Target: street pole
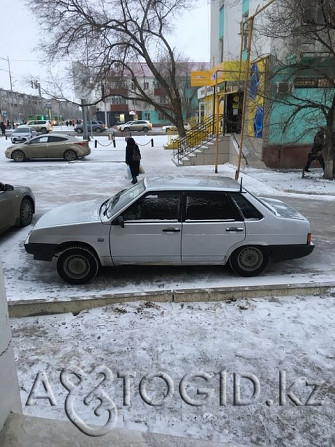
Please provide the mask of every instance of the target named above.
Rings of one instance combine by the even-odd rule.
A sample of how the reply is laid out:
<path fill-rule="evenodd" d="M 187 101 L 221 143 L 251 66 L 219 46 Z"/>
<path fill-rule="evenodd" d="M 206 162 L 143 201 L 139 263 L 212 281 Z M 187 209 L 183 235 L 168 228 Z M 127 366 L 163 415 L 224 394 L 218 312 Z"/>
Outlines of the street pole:
<path fill-rule="evenodd" d="M 245 118 L 247 106 L 247 95 L 249 79 L 249 69 L 251 49 L 252 34 L 253 32 L 254 18 L 274 2 L 276 0 L 269 0 L 266 4 L 245 20 L 242 25 L 242 40 L 244 35 L 244 26 L 250 21 L 250 25 L 248 33 L 247 52 L 247 58 L 245 68 L 244 91 L 242 110 L 241 129 L 239 148 L 238 155 L 237 168 L 235 174 L 235 180 L 238 180 L 240 172 L 240 168 L 242 155 L 243 143 L 245 122 Z M 242 45 L 241 43 L 240 66 L 241 70 L 242 52 Z"/>
<path fill-rule="evenodd" d="M 81 103 L 83 120 L 83 139 L 89 139 L 88 133 L 87 118 L 87 111 L 85 103 L 85 99 L 81 99 Z"/>

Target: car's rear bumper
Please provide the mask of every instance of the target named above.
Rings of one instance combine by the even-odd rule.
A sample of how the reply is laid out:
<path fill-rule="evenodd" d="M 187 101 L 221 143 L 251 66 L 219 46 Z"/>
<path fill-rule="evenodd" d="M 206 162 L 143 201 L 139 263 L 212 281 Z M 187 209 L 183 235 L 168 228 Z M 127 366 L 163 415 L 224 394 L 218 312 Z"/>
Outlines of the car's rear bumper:
<path fill-rule="evenodd" d="M 314 249 L 314 243 L 300 245 L 276 245 L 268 247 L 271 253 L 271 256 L 274 261 L 280 261 L 294 259 L 304 257 L 310 254 Z"/>

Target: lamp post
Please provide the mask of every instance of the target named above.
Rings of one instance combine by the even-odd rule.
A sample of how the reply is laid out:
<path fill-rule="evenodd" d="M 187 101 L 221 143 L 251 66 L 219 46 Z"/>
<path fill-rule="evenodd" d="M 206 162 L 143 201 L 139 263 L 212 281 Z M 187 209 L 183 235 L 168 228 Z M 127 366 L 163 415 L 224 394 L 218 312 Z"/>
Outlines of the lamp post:
<path fill-rule="evenodd" d="M 238 180 L 240 171 L 244 135 L 245 119 L 246 112 L 247 106 L 247 94 L 249 79 L 249 70 L 251 50 L 252 33 L 253 33 L 254 18 L 275 1 L 276 0 L 269 0 L 266 4 L 245 20 L 242 25 L 242 39 L 244 34 L 244 28 L 247 23 L 250 23 L 248 32 L 247 43 L 247 56 L 245 68 L 244 89 L 243 102 L 242 109 L 241 130 L 239 146 L 238 155 L 237 168 L 235 174 L 235 180 Z M 241 46 L 241 53 L 242 51 L 242 44 Z M 241 62 L 240 67 L 241 69 Z"/>
<path fill-rule="evenodd" d="M 219 105 L 218 84 L 218 73 L 224 73 L 224 69 L 218 69 L 214 72 L 215 78 L 215 89 L 214 93 L 215 109 L 215 156 L 214 160 L 215 168 L 215 173 L 218 173 L 219 155 Z"/>

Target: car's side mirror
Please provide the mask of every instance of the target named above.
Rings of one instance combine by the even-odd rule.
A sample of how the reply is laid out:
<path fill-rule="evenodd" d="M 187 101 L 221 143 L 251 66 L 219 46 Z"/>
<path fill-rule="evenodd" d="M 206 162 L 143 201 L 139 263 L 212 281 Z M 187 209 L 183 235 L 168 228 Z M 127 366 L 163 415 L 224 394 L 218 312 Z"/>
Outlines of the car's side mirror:
<path fill-rule="evenodd" d="M 124 228 L 125 224 L 124 223 L 124 219 L 122 215 L 119 215 L 117 219 L 117 221 L 121 228 Z"/>
<path fill-rule="evenodd" d="M 14 187 L 13 186 L 9 184 L 5 184 L 4 186 L 4 190 L 7 191 L 13 191 L 14 189 Z"/>

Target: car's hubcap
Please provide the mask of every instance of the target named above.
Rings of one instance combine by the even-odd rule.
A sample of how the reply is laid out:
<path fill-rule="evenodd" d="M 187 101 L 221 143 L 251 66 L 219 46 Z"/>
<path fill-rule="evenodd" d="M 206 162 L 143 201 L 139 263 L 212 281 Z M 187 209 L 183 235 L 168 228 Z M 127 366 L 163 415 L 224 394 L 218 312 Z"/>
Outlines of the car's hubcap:
<path fill-rule="evenodd" d="M 242 251 L 238 257 L 238 261 L 240 265 L 244 270 L 251 271 L 257 270 L 261 266 L 263 261 L 263 257 L 261 251 L 257 249 L 253 248 L 249 248 Z"/>
<path fill-rule="evenodd" d="M 64 270 L 65 272 L 69 277 L 78 279 L 82 278 L 86 276 L 89 270 L 89 264 L 86 258 L 77 255 L 73 256 L 72 256 L 67 259 L 64 265 Z"/>
<path fill-rule="evenodd" d="M 21 220 L 25 223 L 30 223 L 32 219 L 32 208 L 30 203 L 26 202 L 27 203 L 22 204 L 21 213 Z"/>

